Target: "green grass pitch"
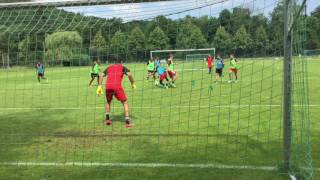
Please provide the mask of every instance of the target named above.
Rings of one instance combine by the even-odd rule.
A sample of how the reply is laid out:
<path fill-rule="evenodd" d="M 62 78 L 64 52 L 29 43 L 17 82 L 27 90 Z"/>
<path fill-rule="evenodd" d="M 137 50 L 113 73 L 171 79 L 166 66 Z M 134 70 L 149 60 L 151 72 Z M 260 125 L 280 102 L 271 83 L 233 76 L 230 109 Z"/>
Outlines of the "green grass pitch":
<path fill-rule="evenodd" d="M 214 76 L 208 74 L 205 63 L 199 62 L 180 62 L 176 67 L 178 75 L 177 88 L 163 89 L 154 86 L 153 82 L 145 82 L 146 68 L 142 63 L 127 64 L 134 76 L 137 86 L 135 91 L 131 90 L 128 79 L 124 79 L 124 85 L 129 101 L 131 116 L 135 126 L 131 129 L 125 129 L 122 106 L 119 102 L 113 101 L 111 117 L 114 121 L 112 128 L 103 125 L 105 99 L 96 95 L 96 86 L 89 87 L 89 67 L 47 67 L 46 72 L 49 82 L 38 83 L 34 68 L 16 67 L 0 71 L 0 179 L 213 179 L 256 179 L 287 179 L 276 170 L 241 169 L 240 166 L 261 167 L 276 167 L 281 164 L 282 152 L 282 60 L 266 59 L 240 59 L 239 83 L 227 84 L 228 76 L 226 67 L 222 82 L 214 83 Z M 312 135 L 314 162 L 315 167 L 320 167 L 319 154 L 320 140 L 319 136 L 320 124 L 314 120 L 320 116 L 320 100 L 316 95 L 320 88 L 318 67 L 320 66 L 320 59 L 310 59 L 308 63 L 308 71 L 310 106 L 312 125 Z M 36 163 L 28 166 L 4 165 L 9 162 Z M 59 163 L 81 163 L 71 167 Z M 200 167 L 200 165 L 217 165 L 217 167 Z M 58 163 L 54 166 L 45 166 L 46 163 Z M 138 167 L 146 163 L 149 167 Z M 126 163 L 131 166 L 121 165 L 118 163 Z M 180 167 L 174 164 L 183 164 Z"/>

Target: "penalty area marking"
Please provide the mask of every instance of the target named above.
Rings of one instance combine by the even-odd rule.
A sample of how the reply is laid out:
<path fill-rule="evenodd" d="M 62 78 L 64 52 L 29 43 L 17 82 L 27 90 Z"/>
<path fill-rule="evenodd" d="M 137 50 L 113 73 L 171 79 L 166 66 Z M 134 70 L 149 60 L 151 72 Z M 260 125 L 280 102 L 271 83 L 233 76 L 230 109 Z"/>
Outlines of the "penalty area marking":
<path fill-rule="evenodd" d="M 157 168 L 164 168 L 162 167 L 169 168 L 198 168 L 203 169 L 201 168 L 220 169 L 229 169 L 250 170 L 274 171 L 278 169 L 276 166 L 264 166 L 242 165 L 233 165 L 211 164 L 185 164 L 163 163 L 114 163 L 92 162 L 66 162 L 62 163 L 58 162 L 1 162 L 0 165 L 19 166 L 70 166 L 91 167 L 99 166 L 110 167 L 136 167 Z"/>

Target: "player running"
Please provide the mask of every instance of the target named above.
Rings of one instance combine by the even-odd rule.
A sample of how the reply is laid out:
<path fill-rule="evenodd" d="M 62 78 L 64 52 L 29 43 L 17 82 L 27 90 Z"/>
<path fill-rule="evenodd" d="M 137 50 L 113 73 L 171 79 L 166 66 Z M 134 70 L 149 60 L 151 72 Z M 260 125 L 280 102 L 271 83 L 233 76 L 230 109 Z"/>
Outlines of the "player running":
<path fill-rule="evenodd" d="M 224 61 L 221 57 L 220 54 L 217 54 L 217 57 L 214 62 L 215 66 L 215 69 L 216 77 L 215 81 L 216 83 L 219 79 L 220 82 L 223 72 L 224 65 Z"/>
<path fill-rule="evenodd" d="M 229 76 L 229 81 L 228 81 L 229 83 L 236 82 L 237 82 L 238 77 L 237 74 L 239 68 L 238 65 L 238 61 L 235 57 L 234 54 L 230 54 L 230 61 Z"/>
<path fill-rule="evenodd" d="M 169 57 L 167 61 L 168 67 L 168 73 L 171 79 L 170 86 L 175 88 L 177 86 L 174 84 L 177 78 L 177 74 L 174 70 L 174 64 L 173 59 L 174 57 L 172 53 L 171 54 L 170 52 Z"/>
<path fill-rule="evenodd" d="M 207 62 L 208 69 L 208 73 L 211 74 L 212 68 L 214 62 L 214 58 L 209 54 L 206 60 Z"/>
<path fill-rule="evenodd" d="M 152 58 L 148 61 L 147 66 L 147 74 L 146 78 L 148 82 L 149 80 L 149 79 L 152 75 L 155 81 L 156 80 L 155 69 L 156 68 L 154 59 Z"/>
<path fill-rule="evenodd" d="M 110 108 L 113 97 L 114 96 L 115 96 L 117 100 L 122 102 L 124 108 L 125 122 L 125 127 L 128 128 L 132 127 L 133 125 L 129 116 L 129 108 L 128 104 L 127 97 L 122 86 L 123 75 L 124 76 L 125 74 L 128 78 L 130 82 L 133 89 L 136 89 L 136 85 L 135 85 L 133 77 L 130 72 L 130 70 L 126 67 L 122 65 L 122 60 L 118 57 L 116 57 L 115 61 L 116 63 L 109 66 L 108 66 L 104 72 L 100 73 L 99 81 L 99 85 L 97 90 L 97 94 L 102 95 L 103 93 L 102 84 L 104 76 L 107 76 L 106 84 L 105 86 L 105 90 L 107 102 L 105 108 L 105 119 L 104 123 L 108 126 L 112 124 L 112 120 L 110 118 Z"/>
<path fill-rule="evenodd" d="M 46 79 L 47 83 L 48 81 L 48 77 L 47 79 L 44 75 L 45 71 L 45 69 L 44 65 L 40 62 L 39 61 L 36 65 L 36 72 L 38 81 L 40 84 L 40 80 L 42 79 Z"/>
<path fill-rule="evenodd" d="M 91 70 L 91 74 L 90 72 L 91 76 L 91 79 L 89 83 L 89 86 L 92 86 L 92 83 L 96 77 L 97 79 L 98 84 L 99 82 L 99 74 L 101 70 L 100 68 L 101 62 L 100 60 L 97 60 L 93 61 L 93 64 Z"/>

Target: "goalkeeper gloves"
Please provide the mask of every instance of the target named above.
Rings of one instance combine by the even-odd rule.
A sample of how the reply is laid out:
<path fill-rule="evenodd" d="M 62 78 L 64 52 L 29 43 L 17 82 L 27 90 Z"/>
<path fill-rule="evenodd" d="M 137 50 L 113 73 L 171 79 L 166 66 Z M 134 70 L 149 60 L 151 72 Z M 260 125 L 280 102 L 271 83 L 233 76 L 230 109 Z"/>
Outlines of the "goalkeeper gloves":
<path fill-rule="evenodd" d="M 103 90 L 101 85 L 99 85 L 96 91 L 97 95 L 99 95 L 99 96 L 103 94 Z"/>
<path fill-rule="evenodd" d="M 132 89 L 136 89 L 137 88 L 135 84 L 133 82 L 132 87 Z"/>

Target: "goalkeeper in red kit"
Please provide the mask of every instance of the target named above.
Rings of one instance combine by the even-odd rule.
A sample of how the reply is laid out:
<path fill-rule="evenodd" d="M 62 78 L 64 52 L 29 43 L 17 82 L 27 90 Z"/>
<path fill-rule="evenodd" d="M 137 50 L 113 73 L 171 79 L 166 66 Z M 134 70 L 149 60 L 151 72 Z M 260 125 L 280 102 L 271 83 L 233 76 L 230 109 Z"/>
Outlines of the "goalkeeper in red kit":
<path fill-rule="evenodd" d="M 128 104 L 127 97 L 122 86 L 123 75 L 127 76 L 130 82 L 133 89 L 137 88 L 136 87 L 133 77 L 130 72 L 130 70 L 126 67 L 122 65 L 122 60 L 118 57 L 115 58 L 116 63 L 108 66 L 106 70 L 99 74 L 99 85 L 97 91 L 98 96 L 103 94 L 102 84 L 104 75 L 108 77 L 107 78 L 105 86 L 105 90 L 107 102 L 105 108 L 105 119 L 104 123 L 107 125 L 111 125 L 112 124 L 112 120 L 110 118 L 110 108 L 113 97 L 114 96 L 118 101 L 122 102 L 124 109 L 125 121 L 126 123 L 124 127 L 129 128 L 133 126 L 131 120 L 129 116 L 129 108 Z"/>

